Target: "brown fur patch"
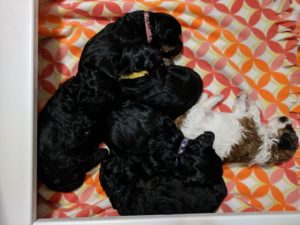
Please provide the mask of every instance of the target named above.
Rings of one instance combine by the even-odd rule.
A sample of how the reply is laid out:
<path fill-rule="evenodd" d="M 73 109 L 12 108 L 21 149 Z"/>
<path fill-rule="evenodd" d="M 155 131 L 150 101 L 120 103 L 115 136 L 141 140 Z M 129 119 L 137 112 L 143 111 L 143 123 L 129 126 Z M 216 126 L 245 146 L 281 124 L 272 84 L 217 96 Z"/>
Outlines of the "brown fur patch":
<path fill-rule="evenodd" d="M 281 163 L 287 161 L 291 158 L 292 158 L 295 152 L 296 151 L 286 150 L 281 150 L 279 149 L 277 144 L 275 143 L 276 144 L 272 145 L 271 151 L 271 155 L 270 159 L 266 162 L 266 164 Z"/>
<path fill-rule="evenodd" d="M 161 47 L 161 51 L 165 52 L 166 53 L 171 51 L 175 49 L 174 48 L 173 46 L 164 45 Z"/>
<path fill-rule="evenodd" d="M 284 133 L 290 134 L 289 135 L 293 143 L 294 147 L 293 149 L 280 149 L 278 144 L 276 143 L 273 144 L 271 150 L 271 155 L 270 159 L 267 163 L 267 164 L 276 163 L 280 163 L 288 160 L 294 156 L 295 152 L 299 146 L 298 139 L 297 135 L 294 129 L 289 125 L 285 126 L 287 127 L 278 130 L 278 137 L 279 141 L 281 137 Z"/>
<path fill-rule="evenodd" d="M 187 113 L 184 114 L 176 118 L 175 123 L 178 129 L 179 129 L 183 122 L 186 118 L 187 117 Z"/>
<path fill-rule="evenodd" d="M 252 161 L 258 153 L 259 152 L 259 148 L 262 144 L 262 141 L 258 133 L 257 128 L 255 121 L 251 118 L 246 118 L 246 117 L 239 120 L 240 123 L 243 128 L 244 133 L 243 131 L 242 139 L 239 143 L 232 146 L 229 156 L 223 160 L 226 163 L 248 163 Z"/>

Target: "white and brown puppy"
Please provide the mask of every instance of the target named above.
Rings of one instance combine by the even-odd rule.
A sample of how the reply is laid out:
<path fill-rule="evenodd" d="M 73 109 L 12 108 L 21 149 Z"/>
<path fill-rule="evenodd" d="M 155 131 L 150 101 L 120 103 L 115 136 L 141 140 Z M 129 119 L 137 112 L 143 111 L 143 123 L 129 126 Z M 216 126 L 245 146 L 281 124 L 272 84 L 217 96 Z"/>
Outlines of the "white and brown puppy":
<path fill-rule="evenodd" d="M 255 164 L 260 165 L 265 165 L 283 162 L 291 158 L 294 154 L 298 147 L 298 138 L 296 133 L 291 124 L 290 119 L 284 116 L 272 118 L 266 125 L 261 123 L 259 110 L 255 103 L 250 99 L 246 93 L 239 95 L 236 99 L 233 106 L 233 112 L 229 113 L 212 111 L 212 108 L 218 104 L 224 96 L 218 95 L 208 98 L 208 94 L 204 93 L 196 104 L 186 113 L 176 120 L 176 124 L 187 138 L 192 139 L 206 131 L 211 131 L 215 133 L 215 141 L 213 146 L 217 153 L 224 162 L 235 163 L 247 163 L 251 165 Z"/>

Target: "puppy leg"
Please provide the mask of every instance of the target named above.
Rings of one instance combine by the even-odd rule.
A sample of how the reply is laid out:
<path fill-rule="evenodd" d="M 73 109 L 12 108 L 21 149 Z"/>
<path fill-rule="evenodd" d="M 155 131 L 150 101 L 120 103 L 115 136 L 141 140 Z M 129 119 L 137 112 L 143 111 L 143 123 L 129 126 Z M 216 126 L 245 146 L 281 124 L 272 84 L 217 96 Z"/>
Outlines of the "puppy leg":
<path fill-rule="evenodd" d="M 252 118 L 253 118 L 256 123 L 260 125 L 262 124 L 261 121 L 260 117 L 260 113 L 259 109 L 255 103 L 252 99 L 249 99 L 249 101 L 247 105 L 247 114 Z"/>
<path fill-rule="evenodd" d="M 41 159 L 39 160 L 38 167 L 38 176 L 41 181 L 47 186 L 51 189 L 62 192 L 67 192 L 72 191 L 77 188 L 81 186 L 84 181 L 85 176 L 86 172 L 87 172 L 100 163 L 104 158 L 108 156 L 108 152 L 107 149 L 97 149 L 93 152 L 90 151 L 83 155 L 65 154 L 61 155 L 59 160 L 50 165 L 45 162 L 41 164 Z"/>
<path fill-rule="evenodd" d="M 242 116 L 246 114 L 249 117 L 254 119 L 254 120 L 257 124 L 261 124 L 260 116 L 260 112 L 256 104 L 246 92 L 243 92 L 242 94 L 238 96 L 234 104 L 233 109 L 233 113 L 237 116 Z"/>
<path fill-rule="evenodd" d="M 204 101 L 203 101 L 201 106 L 205 108 L 206 109 L 211 110 L 220 102 L 224 99 L 224 96 L 222 95 L 215 95 L 211 97 Z"/>
<path fill-rule="evenodd" d="M 81 157 L 61 154 L 58 161 L 52 162 L 45 161 L 40 158 L 38 161 L 38 176 L 39 180 L 43 183 L 49 188 L 55 191 L 63 192 L 67 192 L 72 191 L 77 188 L 80 187 L 84 180 L 85 173 L 82 169 L 83 165 Z"/>
<path fill-rule="evenodd" d="M 238 95 L 233 105 L 233 114 L 234 114 L 238 117 L 245 115 L 246 111 L 247 111 L 247 107 L 248 103 L 246 102 L 249 102 L 249 97 L 247 93 L 246 92 L 242 92 L 239 96 Z"/>
<path fill-rule="evenodd" d="M 188 110 L 186 114 L 183 115 L 185 118 L 197 116 L 197 114 L 201 114 L 200 112 L 204 110 L 204 107 L 206 111 L 210 110 L 215 106 L 221 101 L 223 100 L 224 96 L 222 95 L 216 95 L 209 98 L 208 99 L 208 95 L 205 93 L 203 93 L 196 104 L 190 109 Z"/>
<path fill-rule="evenodd" d="M 204 92 L 196 104 L 183 115 L 182 116 L 177 118 L 175 122 L 177 127 L 182 131 L 185 137 L 190 138 L 192 139 L 197 137 L 202 131 L 203 123 L 210 114 L 213 107 L 217 105 L 224 97 L 225 96 L 220 95 L 216 95 L 212 97 L 208 98 L 208 95 Z"/>
<path fill-rule="evenodd" d="M 85 179 L 86 173 L 92 169 L 105 159 L 109 155 L 109 151 L 105 148 L 96 148 L 95 151 L 86 156 L 82 156 L 80 161 L 76 158 L 78 168 L 74 171 L 68 173 L 66 170 L 66 175 L 63 180 L 62 178 L 58 183 L 51 187 L 54 191 L 55 190 L 63 192 L 69 192 L 74 190 L 80 187 L 83 183 Z"/>

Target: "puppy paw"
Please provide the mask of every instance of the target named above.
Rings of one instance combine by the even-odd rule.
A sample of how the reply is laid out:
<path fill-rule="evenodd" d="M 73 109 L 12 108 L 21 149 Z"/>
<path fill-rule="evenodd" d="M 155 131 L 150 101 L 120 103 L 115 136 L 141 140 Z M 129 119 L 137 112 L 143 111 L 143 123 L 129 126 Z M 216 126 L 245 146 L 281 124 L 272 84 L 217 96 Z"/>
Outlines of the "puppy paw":
<path fill-rule="evenodd" d="M 248 107 L 247 110 L 247 116 L 253 118 L 255 122 L 259 125 L 263 124 L 261 122 L 259 107 L 258 109 L 257 105 L 251 100 L 250 100 L 251 102 Z"/>
<path fill-rule="evenodd" d="M 242 104 L 246 104 L 249 100 L 250 97 L 249 96 L 247 92 L 241 92 L 237 97 L 237 101 Z"/>
<path fill-rule="evenodd" d="M 213 108 L 220 102 L 224 99 L 224 96 L 222 95 L 215 95 L 211 97 L 202 102 L 202 107 L 203 107 L 210 110 Z"/>
<path fill-rule="evenodd" d="M 54 179 L 50 179 L 43 181 L 46 186 L 54 191 L 63 192 L 68 192 L 73 191 L 78 188 L 83 184 L 85 176 L 85 173 L 84 173 L 77 171 L 76 172 L 68 174 L 69 175 L 62 174 L 58 179 L 58 177 Z"/>
<path fill-rule="evenodd" d="M 241 116 L 245 114 L 249 105 L 249 100 L 250 102 L 249 98 L 250 98 L 246 92 L 241 92 L 236 98 L 236 99 L 233 106 L 233 112 L 237 115 Z"/>

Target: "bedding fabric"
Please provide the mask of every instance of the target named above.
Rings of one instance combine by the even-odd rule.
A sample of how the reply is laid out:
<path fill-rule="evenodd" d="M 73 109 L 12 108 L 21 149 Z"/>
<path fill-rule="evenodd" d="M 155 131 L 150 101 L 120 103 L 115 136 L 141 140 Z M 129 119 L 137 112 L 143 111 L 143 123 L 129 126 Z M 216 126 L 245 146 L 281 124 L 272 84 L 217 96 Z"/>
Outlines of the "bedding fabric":
<path fill-rule="evenodd" d="M 225 101 L 215 109 L 230 112 L 235 96 L 241 91 L 248 91 L 261 110 L 262 119 L 266 120 L 276 115 L 287 115 L 292 118 L 294 126 L 299 136 L 300 120 L 300 85 L 299 52 L 297 53 L 297 40 L 299 36 L 300 0 L 228 0 L 224 1 L 210 0 L 162 1 L 103 1 L 89 0 L 85 1 L 71 0 L 60 1 L 40 0 L 39 5 L 39 23 L 38 30 L 39 34 L 38 83 L 38 106 L 40 110 L 54 93 L 60 83 L 76 74 L 79 58 L 84 45 L 88 40 L 106 25 L 125 13 L 139 9 L 166 12 L 176 17 L 181 23 L 183 29 L 184 53 L 176 58 L 176 64 L 189 66 L 195 70 L 201 75 L 205 86 L 204 91 L 210 94 L 221 94 L 225 95 Z M 298 183 L 300 176 L 300 151 L 299 148 L 294 158 L 287 162 L 280 165 L 265 167 L 248 167 L 244 165 L 224 165 L 224 176 L 229 193 L 219 209 L 218 213 L 260 211 L 291 211 L 300 210 L 300 195 Z M 73 192 L 65 193 L 54 192 L 48 189 L 42 184 L 38 184 L 38 218 L 61 217 L 92 217 L 117 216 L 118 214 L 111 206 L 109 201 L 99 183 L 98 174 L 99 166 L 87 174 L 84 184 L 78 189 Z"/>

